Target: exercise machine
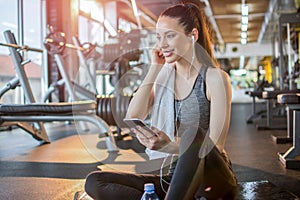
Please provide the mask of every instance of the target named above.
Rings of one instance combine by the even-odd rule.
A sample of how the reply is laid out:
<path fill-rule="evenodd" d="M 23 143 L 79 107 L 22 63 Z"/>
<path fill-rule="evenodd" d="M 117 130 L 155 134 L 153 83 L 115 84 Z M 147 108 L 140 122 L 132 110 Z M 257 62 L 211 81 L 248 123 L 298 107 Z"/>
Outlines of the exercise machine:
<path fill-rule="evenodd" d="M 109 152 L 118 151 L 113 134 L 108 124 L 96 114 L 97 105 L 95 101 L 89 101 L 54 103 L 36 103 L 26 74 L 24 70 L 24 65 L 30 62 L 30 60 L 24 61 L 18 50 L 20 48 L 15 48 L 14 45 L 17 45 L 15 38 L 12 32 L 8 30 L 4 32 L 5 39 L 8 44 L 13 44 L 8 47 L 12 58 L 17 75 L 18 76 L 13 79 L 1 91 L 1 96 L 9 90 L 20 86 L 23 88 L 26 102 L 26 104 L 2 104 L 0 107 L 0 126 L 9 125 L 16 125 L 30 134 L 36 139 L 46 143 L 50 143 L 47 133 L 44 127 L 44 122 L 63 121 L 84 121 L 89 122 L 97 126 L 100 130 L 101 134 L 105 136 L 106 140 L 106 145 Z"/>
<path fill-rule="evenodd" d="M 84 48 L 80 46 L 78 39 L 74 37 L 73 39 L 76 43 L 76 45 L 66 43 L 64 33 L 60 32 L 51 32 L 45 37 L 44 44 L 46 49 L 49 54 L 53 55 L 58 67 L 59 72 L 62 78 L 56 82 L 55 82 L 50 85 L 43 98 L 43 102 L 46 102 L 50 97 L 50 96 L 58 87 L 65 86 L 68 95 L 69 101 L 76 101 L 84 99 L 87 100 L 95 100 L 97 94 L 97 90 L 95 84 L 95 78 L 93 78 L 89 69 L 85 61 L 83 54 L 87 54 L 92 51 L 93 51 L 94 47 L 93 45 L 90 45 L 90 48 Z M 71 48 L 77 50 L 80 60 L 80 62 L 84 68 L 87 76 L 88 84 L 90 88 L 89 90 L 83 87 L 71 80 L 68 74 L 65 69 L 65 65 L 64 60 L 62 55 L 66 47 Z"/>
<path fill-rule="evenodd" d="M 283 163 L 286 168 L 291 169 L 300 169 L 300 160 L 296 158 L 300 156 L 300 123 L 299 125 L 300 117 L 300 93 L 293 93 L 295 94 L 289 93 L 291 94 L 282 94 L 278 95 L 277 100 L 280 104 L 285 104 L 289 111 L 290 111 L 287 119 L 288 125 L 287 138 L 291 138 L 293 142 L 293 144 L 284 154 L 278 153 L 279 160 Z"/>

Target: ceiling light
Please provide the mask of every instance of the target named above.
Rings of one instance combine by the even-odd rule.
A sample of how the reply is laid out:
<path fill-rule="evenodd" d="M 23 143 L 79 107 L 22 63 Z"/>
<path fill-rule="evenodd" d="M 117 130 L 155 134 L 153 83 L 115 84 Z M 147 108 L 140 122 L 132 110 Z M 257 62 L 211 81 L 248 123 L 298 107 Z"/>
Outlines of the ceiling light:
<path fill-rule="evenodd" d="M 240 41 L 242 45 L 248 44 L 247 43 L 247 37 L 248 23 L 249 21 L 248 20 L 249 8 L 247 4 L 246 5 L 246 0 L 242 0 L 241 5 L 241 32 L 240 37 L 241 37 Z"/>
<path fill-rule="evenodd" d="M 248 14 L 249 9 L 248 5 L 245 4 L 241 6 L 241 11 L 243 16 L 247 16 Z"/>
<path fill-rule="evenodd" d="M 242 16 L 242 21 L 241 19 L 242 24 L 248 24 L 248 16 Z"/>
<path fill-rule="evenodd" d="M 247 32 L 241 32 L 241 38 L 242 38 L 246 39 L 247 37 Z"/>
<path fill-rule="evenodd" d="M 241 31 L 247 31 L 248 29 L 248 25 L 246 24 L 241 24 Z"/>
<path fill-rule="evenodd" d="M 247 45 L 247 39 L 245 38 L 241 38 L 241 44 L 245 45 L 246 43 Z"/>

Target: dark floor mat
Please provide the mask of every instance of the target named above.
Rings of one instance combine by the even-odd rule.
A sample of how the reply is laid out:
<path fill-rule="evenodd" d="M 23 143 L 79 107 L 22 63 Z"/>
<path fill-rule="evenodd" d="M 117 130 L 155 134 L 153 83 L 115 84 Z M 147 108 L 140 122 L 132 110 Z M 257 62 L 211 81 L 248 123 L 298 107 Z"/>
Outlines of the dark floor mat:
<path fill-rule="evenodd" d="M 239 183 L 239 190 L 237 198 L 239 200 L 267 200 L 265 199 L 272 200 L 298 200 L 299 198 L 290 192 L 282 189 L 276 186 L 270 182 L 268 181 L 255 181 L 251 182 L 243 182 Z"/>
<path fill-rule="evenodd" d="M 252 182 L 243 182 L 239 183 L 239 191 L 236 200 L 299 200 L 299 198 L 293 194 L 278 187 L 268 181 L 256 181 Z M 87 194 L 82 191 L 79 191 L 74 195 L 78 197 L 73 199 L 75 200 L 93 200 Z"/>

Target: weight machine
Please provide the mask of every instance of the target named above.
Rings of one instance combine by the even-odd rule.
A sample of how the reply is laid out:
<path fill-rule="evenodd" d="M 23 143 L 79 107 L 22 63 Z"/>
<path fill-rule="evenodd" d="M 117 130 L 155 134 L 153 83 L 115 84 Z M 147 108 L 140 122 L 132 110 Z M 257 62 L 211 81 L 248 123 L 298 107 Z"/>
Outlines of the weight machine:
<path fill-rule="evenodd" d="M 299 32 L 300 26 L 300 13 L 293 13 L 291 14 L 282 14 L 279 18 L 279 51 L 280 55 L 279 60 L 280 85 L 280 89 L 295 89 L 295 85 L 294 81 L 296 77 L 300 75 L 299 62 L 300 57 L 299 48 L 299 42 L 300 30 Z M 295 51 L 298 52 L 298 59 L 294 64 L 294 68 L 292 65 L 292 58 L 291 45 Z M 286 28 L 287 35 L 286 33 L 287 41 L 287 55 L 285 58 L 284 53 L 285 46 L 283 32 Z M 292 39 L 291 33 L 292 29 L 294 29 L 294 37 Z M 293 42 L 290 40 L 293 39 Z"/>
<path fill-rule="evenodd" d="M 97 115 L 97 103 L 94 101 L 85 101 L 65 103 L 36 103 L 26 74 L 24 70 L 24 65 L 30 62 L 30 60 L 24 61 L 18 50 L 22 49 L 22 47 L 18 46 L 12 31 L 5 31 L 4 34 L 13 61 L 17 76 L 8 83 L 5 87 L 1 89 L 0 97 L 10 90 L 20 86 L 23 88 L 26 102 L 26 104 L 0 104 L 0 126 L 16 125 L 30 134 L 36 139 L 40 141 L 44 141 L 46 143 L 50 143 L 46 130 L 45 130 L 43 122 L 64 121 L 75 121 L 73 120 L 89 122 L 95 125 L 99 128 L 102 135 L 105 136 L 107 149 L 111 152 L 118 151 L 112 131 L 107 123 Z M 33 49 L 32 47 L 27 49 Z M 41 52 L 42 50 L 37 51 Z"/>
<path fill-rule="evenodd" d="M 103 54 L 101 58 L 103 63 L 107 64 L 106 69 L 112 73 L 110 77 L 111 82 L 115 87 L 114 95 L 110 96 L 106 96 L 100 95 L 81 86 L 73 81 L 71 81 L 65 69 L 64 59 L 63 59 L 62 55 L 66 47 L 76 50 L 81 64 L 88 73 L 89 84 L 96 90 L 96 87 L 90 82 L 94 82 L 92 76 L 93 73 L 88 68 L 85 57 L 95 49 L 95 45 L 89 44 L 90 49 L 83 48 L 77 37 L 73 37 L 74 45 L 66 43 L 65 40 L 64 34 L 60 32 L 52 32 L 44 40 L 45 47 L 49 53 L 53 55 L 57 64 L 62 77 L 58 82 L 51 84 L 43 100 L 43 102 L 47 101 L 51 93 L 55 91 L 57 87 L 64 85 L 71 101 L 85 99 L 93 100 L 98 102 L 98 115 L 102 117 L 110 125 L 117 125 L 117 129 L 118 137 L 122 139 L 120 127 L 127 127 L 123 122 L 129 102 L 132 96 L 133 92 L 125 95 L 122 90 L 124 85 L 129 85 L 129 81 L 134 78 L 137 79 L 142 77 L 141 73 L 131 70 L 129 64 L 130 61 L 138 61 L 140 57 L 140 54 L 144 52 L 139 48 L 140 42 L 138 38 L 145 37 L 139 30 L 133 30 L 129 33 L 121 33 L 118 38 L 119 43 L 107 44 L 103 45 Z M 140 71 L 145 71 L 142 68 Z"/>
<path fill-rule="evenodd" d="M 77 38 L 73 36 L 73 40 L 75 43 L 75 45 L 69 44 L 65 41 L 64 33 L 60 32 L 52 32 L 47 35 L 46 39 L 44 40 L 44 44 L 49 54 L 54 55 L 55 60 L 62 78 L 56 82 L 55 82 L 50 85 L 43 98 L 43 102 L 47 101 L 52 93 L 60 86 L 64 85 L 68 94 L 69 101 L 74 101 L 82 99 L 86 99 L 95 100 L 97 95 L 97 91 L 95 83 L 95 78 L 93 78 L 84 58 L 84 54 L 88 54 L 95 49 L 95 45 L 89 45 L 89 48 L 84 48 L 80 46 Z M 63 59 L 62 55 L 66 47 L 71 48 L 77 50 L 77 52 L 80 62 L 84 68 L 87 76 L 88 84 L 91 90 L 89 90 L 70 80 L 69 76 L 65 69 L 64 59 Z M 80 95 L 80 98 L 77 96 Z"/>
<path fill-rule="evenodd" d="M 60 32 L 52 32 L 45 37 L 44 44 L 49 54 L 53 55 L 58 66 L 62 78 L 58 81 L 50 85 L 43 100 L 45 102 L 54 91 L 60 86 L 65 85 L 68 94 L 71 100 L 78 98 L 77 95 L 81 95 L 81 98 L 94 99 L 94 95 L 98 95 L 95 83 L 95 76 L 98 74 L 109 74 L 111 83 L 115 88 L 115 94 L 122 94 L 119 82 L 122 78 L 123 85 L 128 86 L 133 79 L 141 79 L 145 75 L 142 71 L 143 64 L 131 67 L 129 64 L 130 61 L 139 61 L 140 55 L 144 52 L 140 48 L 140 44 L 141 38 L 146 36 L 146 34 L 139 30 L 133 30 L 129 33 L 120 33 L 118 37 L 117 36 L 118 42 L 116 43 L 104 44 L 103 49 L 103 53 L 100 58 L 104 66 L 104 70 L 89 69 L 86 60 L 87 55 L 95 52 L 96 45 L 88 43 L 87 48 L 83 48 L 77 37 L 72 37 L 74 44 L 66 43 L 64 33 Z M 85 88 L 71 80 L 65 70 L 65 64 L 62 56 L 65 48 L 70 48 L 76 50 L 81 65 L 86 73 L 88 83 L 85 85 L 89 85 L 91 89 Z M 139 68 L 139 70 L 132 70 L 133 67 Z M 122 76 L 126 74 L 125 78 Z"/>
<path fill-rule="evenodd" d="M 288 124 L 288 135 L 290 139 L 292 139 L 293 144 L 292 145 L 284 154 L 278 153 L 278 157 L 280 161 L 286 168 L 291 169 L 300 169 L 300 160 L 296 158 L 300 156 L 300 127 L 299 123 L 300 117 L 300 93 L 288 94 L 285 93 L 277 96 L 277 101 L 282 104 L 285 104 L 288 110 L 288 116 L 287 120 Z"/>

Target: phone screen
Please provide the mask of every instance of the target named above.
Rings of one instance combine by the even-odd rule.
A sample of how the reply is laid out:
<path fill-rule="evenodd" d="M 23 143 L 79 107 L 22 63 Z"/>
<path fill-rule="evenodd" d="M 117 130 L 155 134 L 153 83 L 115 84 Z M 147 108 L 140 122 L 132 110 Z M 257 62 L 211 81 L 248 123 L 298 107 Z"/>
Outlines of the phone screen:
<path fill-rule="evenodd" d="M 135 118 L 131 118 L 133 119 L 124 119 L 124 122 L 131 128 L 136 128 L 136 126 L 140 126 L 142 127 L 149 132 L 149 135 L 144 135 L 149 138 L 150 137 L 156 136 L 156 132 L 155 134 L 152 129 L 145 124 L 142 120 Z"/>

